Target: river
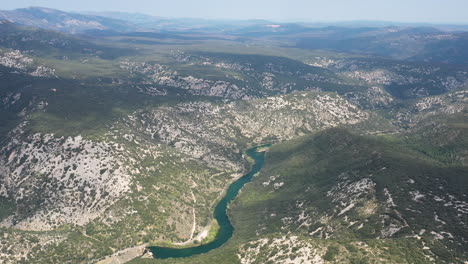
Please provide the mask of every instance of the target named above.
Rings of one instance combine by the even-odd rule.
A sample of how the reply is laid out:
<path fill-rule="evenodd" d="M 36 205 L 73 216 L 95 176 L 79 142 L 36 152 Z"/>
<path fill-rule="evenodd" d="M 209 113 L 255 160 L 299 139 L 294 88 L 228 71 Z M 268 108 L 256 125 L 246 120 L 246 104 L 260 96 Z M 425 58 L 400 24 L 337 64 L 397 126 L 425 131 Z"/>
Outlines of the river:
<path fill-rule="evenodd" d="M 204 253 L 221 246 L 229 240 L 233 236 L 234 228 L 231 223 L 227 214 L 227 208 L 230 202 L 235 198 L 236 198 L 240 190 L 246 183 L 250 182 L 255 174 L 260 171 L 264 164 L 265 152 L 258 152 L 258 150 L 265 146 L 249 149 L 246 154 L 254 160 L 254 163 L 250 172 L 237 180 L 230 185 L 224 197 L 216 206 L 214 212 L 214 216 L 220 226 L 219 230 L 215 239 L 211 242 L 194 247 L 184 248 L 171 248 L 154 246 L 149 248 L 155 258 L 162 259 L 187 257 Z"/>

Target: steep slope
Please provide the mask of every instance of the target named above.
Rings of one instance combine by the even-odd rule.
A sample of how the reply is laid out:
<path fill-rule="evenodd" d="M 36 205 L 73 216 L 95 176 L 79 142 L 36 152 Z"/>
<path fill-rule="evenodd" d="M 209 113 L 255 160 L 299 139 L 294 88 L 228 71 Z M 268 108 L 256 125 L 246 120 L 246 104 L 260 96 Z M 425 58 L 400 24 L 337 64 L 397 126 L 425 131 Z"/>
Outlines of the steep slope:
<path fill-rule="evenodd" d="M 468 165 L 468 126 L 466 125 L 468 122 L 468 115 L 465 107 L 464 111 L 452 114 L 441 114 L 429 117 L 420 121 L 414 125 L 410 132 L 406 134 L 406 139 L 409 145 L 427 155 L 446 163 L 453 165 Z"/>
<path fill-rule="evenodd" d="M 448 167 L 397 143 L 357 137 L 341 130 L 331 130 L 320 133 L 312 139 L 298 140 L 272 149 L 269 156 L 272 166 L 265 170 L 265 174 L 272 176 L 261 179 L 255 184 L 258 189 L 261 184 L 272 197 L 267 200 L 263 215 L 263 222 L 257 221 L 257 232 L 262 233 L 262 227 L 266 227 L 266 233 L 275 232 L 283 233 L 288 231 L 306 233 L 310 236 L 341 241 L 360 239 L 381 239 L 383 244 L 386 239 L 399 240 L 403 243 L 410 243 L 421 259 L 407 252 L 406 260 L 389 259 L 391 263 L 414 263 L 418 261 L 441 262 L 460 261 L 459 257 L 464 258 L 466 210 L 466 198 L 465 194 L 467 169 L 459 167 Z M 250 194 L 246 204 L 250 210 L 254 211 L 257 203 L 252 198 L 255 194 Z M 347 261 L 352 260 L 352 251 L 344 250 Z M 302 194 L 290 199 L 284 199 L 294 193 Z M 399 246 L 388 241 L 390 248 Z M 304 188 L 300 192 L 297 188 Z"/>
<path fill-rule="evenodd" d="M 296 263 L 302 261 L 306 263 L 462 263 L 467 260 L 466 247 L 467 198 L 465 193 L 468 183 L 466 167 L 448 166 L 410 148 L 402 142 L 392 142 L 382 138 L 357 136 L 341 129 L 331 129 L 273 146 L 268 152 L 265 168 L 242 192 L 238 199 L 232 204 L 230 212 L 236 230 L 233 240 L 222 248 L 201 256 L 174 260 L 136 260 L 131 263 L 207 263 L 223 260 L 227 263 Z"/>
<path fill-rule="evenodd" d="M 239 224 L 254 223 L 254 227 L 238 231 L 243 235 L 254 232 L 258 235 L 276 233 L 286 234 L 290 232 L 343 243 L 340 248 L 357 240 L 378 239 L 384 245 L 389 238 L 387 248 L 400 247 L 392 244 L 400 239 L 402 243 L 411 243 L 414 253 L 400 251 L 402 259 L 397 260 L 398 255 L 388 260 L 392 263 L 412 263 L 423 261 L 439 263 L 457 261 L 468 258 L 465 254 L 466 240 L 466 195 L 463 191 L 468 183 L 466 177 L 468 169 L 461 167 L 448 167 L 401 145 L 380 140 L 358 137 L 341 130 L 328 130 L 320 133 L 313 138 L 307 138 L 276 146 L 271 149 L 268 156 L 270 166 L 266 167 L 263 174 L 244 193 L 239 200 L 237 208 L 246 208 L 247 216 L 237 218 Z M 351 263 L 353 251 L 341 249 L 342 253 L 336 256 L 339 262 L 347 261 Z M 242 215 L 242 210 L 236 211 L 233 205 L 233 216 Z M 380 252 L 373 261 L 378 260 Z"/>
<path fill-rule="evenodd" d="M 242 151 L 254 144 L 287 139 L 324 128 L 364 122 L 370 115 L 335 94 L 305 92 L 295 94 L 243 102 L 220 103 L 196 102 L 164 106 L 139 111 L 117 120 L 100 132 L 91 136 L 57 136 L 43 128 L 40 133 L 34 132 L 34 125 L 27 121 L 12 131 L 5 146 L 1 150 L 1 206 L 8 209 L 2 217 L 3 232 L 10 233 L 2 250 L 8 249 L 18 253 L 7 255 L 8 259 L 18 261 L 22 257 L 29 259 L 34 258 L 37 263 L 46 263 L 62 261 L 89 261 L 111 254 L 113 249 L 119 249 L 151 241 L 163 241 L 180 242 L 189 240 L 211 226 L 211 211 L 218 196 L 227 184 L 244 173 L 248 165 Z M 33 236 L 32 241 L 36 239 L 46 239 L 46 234 L 56 233 L 59 238 L 34 249 L 26 247 L 23 253 L 14 248 L 12 238 Z M 70 254 L 79 245 L 81 250 Z M 49 231 L 41 233 L 28 231 Z"/>
<path fill-rule="evenodd" d="M 140 113 L 129 119 L 133 119 L 132 126 L 139 127 L 141 131 L 154 139 L 170 145 L 191 156 L 199 158 L 215 167 L 236 168 L 235 159 L 231 155 L 239 153 L 241 148 L 290 139 L 296 136 L 302 135 L 326 128 L 341 125 L 359 123 L 369 118 L 369 114 L 361 110 L 335 94 L 307 92 L 294 93 L 294 94 L 242 102 L 235 102 L 219 105 L 204 103 L 190 103 L 167 107 L 156 108 L 152 111 Z"/>

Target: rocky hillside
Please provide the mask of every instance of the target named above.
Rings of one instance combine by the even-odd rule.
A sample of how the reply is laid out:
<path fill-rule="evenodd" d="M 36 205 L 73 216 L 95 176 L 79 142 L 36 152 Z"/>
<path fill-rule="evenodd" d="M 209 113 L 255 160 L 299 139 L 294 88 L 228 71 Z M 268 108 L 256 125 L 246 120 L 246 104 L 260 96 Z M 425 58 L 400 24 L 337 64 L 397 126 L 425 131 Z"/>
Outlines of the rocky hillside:
<path fill-rule="evenodd" d="M 82 226 L 99 216 L 114 202 L 130 191 L 131 176 L 124 166 L 124 161 L 121 157 L 126 154 L 123 148 L 117 144 L 95 142 L 78 137 L 55 137 L 51 134 L 42 134 L 27 135 L 22 128 L 28 124 L 22 124 L 9 134 L 11 141 L 0 151 L 2 156 L 7 158 L 0 161 L 1 189 L 1 196 L 14 202 L 16 206 L 15 212 L 2 221 L 1 225 L 7 227 L 13 227 L 24 230 L 34 230 L 41 231 L 54 229 L 67 224 L 78 225 Z"/>
<path fill-rule="evenodd" d="M 165 107 L 157 108 L 148 112 L 142 112 L 129 118 L 132 126 L 138 127 L 141 132 L 149 135 L 154 139 L 170 145 L 188 155 L 204 160 L 209 166 L 236 169 L 240 167 L 232 155 L 240 153 L 242 148 L 249 146 L 260 145 L 268 142 L 283 141 L 322 129 L 341 125 L 358 123 L 367 119 L 369 114 L 335 94 L 308 92 L 302 92 L 283 96 L 269 97 L 265 99 L 221 104 L 205 103 L 201 102 L 182 104 L 171 107 Z"/>
<path fill-rule="evenodd" d="M 230 263 L 389 263 L 463 263 L 467 259 L 465 245 L 467 213 L 466 181 L 467 167 L 448 166 L 418 151 L 401 141 L 393 141 L 380 137 L 365 137 L 354 135 L 342 129 L 329 129 L 311 136 L 307 136 L 273 146 L 268 152 L 265 168 L 242 192 L 238 199 L 231 206 L 231 215 L 237 230 L 231 243 L 209 254 L 175 261 L 137 260 L 131 263 L 206 263 L 223 259 Z"/>
<path fill-rule="evenodd" d="M 9 212 L 2 215 L 2 226 L 22 230 L 17 236 L 25 231 L 57 230 L 71 225 L 70 230 L 61 235 L 67 237 L 49 245 L 44 245 L 40 250 L 51 251 L 51 247 L 62 248 L 68 243 L 81 243 L 85 247 L 92 247 L 107 249 L 103 244 L 85 240 L 88 235 L 119 248 L 137 243 L 143 236 L 145 240 L 169 240 L 175 242 L 189 240 L 210 226 L 210 218 L 213 202 L 228 182 L 244 173 L 247 165 L 242 153 L 247 147 L 265 142 L 281 141 L 325 128 L 349 124 L 356 124 L 366 120 L 369 114 L 335 94 L 304 92 L 250 101 L 237 101 L 221 103 L 197 102 L 158 107 L 148 110 L 136 112 L 108 126 L 108 132 L 97 140 L 81 137 L 57 137 L 52 134 L 30 133 L 31 126 L 26 121 L 9 134 L 9 141 L 2 150 L 1 188 L 4 201 L 10 205 Z M 126 241 L 113 240 L 114 236 L 123 233 L 133 237 Z M 32 250 L 26 254 L 27 258 L 37 258 L 38 251 Z M 78 231 L 78 237 L 69 237 Z"/>
<path fill-rule="evenodd" d="M 463 66 L 446 65 L 442 64 L 414 63 L 403 61 L 394 61 L 386 59 L 346 58 L 338 58 L 316 57 L 305 62 L 314 66 L 321 67 L 332 70 L 341 75 L 373 86 L 382 87 L 392 95 L 397 98 L 417 98 L 431 96 L 466 88 L 468 84 L 468 69 Z"/>
<path fill-rule="evenodd" d="M 0 20 L 0 152 L 0 263 L 95 263 L 109 256 L 138 256 L 147 245 L 190 246 L 213 239 L 217 231 L 212 209 L 229 184 L 246 173 L 251 165 L 245 151 L 254 146 L 271 144 L 263 170 L 245 187 L 228 211 L 236 230 L 227 244 L 204 255 L 172 260 L 134 259 L 138 263 L 466 263 L 467 211 L 466 182 L 467 168 L 467 100 L 468 70 L 467 66 L 402 60 L 354 54 L 347 54 L 292 48 L 296 33 L 307 34 L 316 31 L 292 24 L 282 29 L 263 28 L 262 35 L 248 35 L 256 28 L 219 33 L 215 36 L 181 30 L 176 34 L 159 32 L 112 32 L 113 26 L 128 30 L 126 22 L 39 8 L 0 13 L 24 25 Z M 389 32 L 393 36 L 405 36 L 406 32 Z M 425 33 L 429 38 L 441 33 L 429 31 Z M 81 32 L 71 36 L 65 32 Z"/>

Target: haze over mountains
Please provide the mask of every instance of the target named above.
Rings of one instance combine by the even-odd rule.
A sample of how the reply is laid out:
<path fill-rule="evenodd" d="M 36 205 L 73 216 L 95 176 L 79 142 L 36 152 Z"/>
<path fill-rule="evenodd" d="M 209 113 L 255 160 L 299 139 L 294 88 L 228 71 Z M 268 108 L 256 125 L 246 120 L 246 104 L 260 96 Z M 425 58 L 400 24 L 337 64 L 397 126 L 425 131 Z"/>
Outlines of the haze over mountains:
<path fill-rule="evenodd" d="M 172 19 L 136 14 L 105 12 L 79 14 L 39 7 L 0 12 L 0 204 L 0 262 L 15 263 L 166 263 L 468 263 L 468 177 L 468 34 L 463 26 L 436 26 L 361 22 L 326 25 L 309 23 L 280 23 L 260 20 L 238 21 L 215 21 L 196 19 Z M 228 243 L 205 254 L 165 260 L 153 258 L 143 250 L 149 246 L 195 246 L 213 241 L 219 230 L 213 215 L 215 205 L 229 184 L 248 172 L 253 164 L 245 152 L 253 147 L 272 144 L 266 151 L 264 168 L 241 191 L 227 211 L 235 230 Z"/>
<path fill-rule="evenodd" d="M 338 26 L 330 25 L 323 27 L 301 23 L 277 23 L 266 21 L 215 21 L 196 19 L 167 19 L 144 15 L 113 12 L 89 14 L 76 14 L 45 8 L 33 7 L 0 12 L 0 19 L 6 20 L 23 25 L 77 34 L 89 33 L 100 34 L 108 33 L 121 34 L 125 32 L 166 32 L 175 34 L 194 33 L 205 35 L 216 35 L 221 38 L 228 38 L 239 41 L 244 37 L 260 38 L 292 47 L 327 50 L 339 52 L 370 54 L 415 61 L 429 61 L 460 64 L 466 63 L 468 56 L 466 49 L 468 34 L 464 31 L 447 31 L 428 26 L 410 27 L 389 26 L 384 23 L 377 27 L 371 27 L 367 25 L 359 27 L 350 23 L 338 23 Z"/>

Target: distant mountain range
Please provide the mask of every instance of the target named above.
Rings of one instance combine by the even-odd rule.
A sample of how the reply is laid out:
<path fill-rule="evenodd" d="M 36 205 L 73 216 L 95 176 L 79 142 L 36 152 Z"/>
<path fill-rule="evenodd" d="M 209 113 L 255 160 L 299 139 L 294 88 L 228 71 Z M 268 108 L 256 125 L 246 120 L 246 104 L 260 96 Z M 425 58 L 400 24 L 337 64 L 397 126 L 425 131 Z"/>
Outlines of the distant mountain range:
<path fill-rule="evenodd" d="M 185 30 L 190 29 L 221 30 L 244 29 L 254 27 L 268 28 L 272 30 L 279 29 L 278 27 L 271 27 L 271 25 L 281 25 L 281 32 L 285 28 L 302 28 L 306 29 L 315 28 L 337 27 L 344 28 L 379 28 L 394 27 L 407 28 L 426 28 L 430 27 L 445 31 L 468 31 L 468 25 L 446 24 L 412 23 L 406 23 L 386 21 L 353 21 L 331 22 L 285 22 L 271 21 L 259 19 L 245 20 L 219 20 L 195 18 L 170 18 L 139 13 L 117 12 L 67 12 L 49 8 L 41 7 L 31 7 L 12 10 L 0 10 L 0 20 L 8 20 L 12 22 L 24 25 L 75 33 L 79 33 L 88 30 L 105 30 L 132 31 L 145 29 L 162 30 Z"/>
<path fill-rule="evenodd" d="M 79 33 L 88 30 L 96 29 L 103 30 L 108 30 L 110 29 L 122 31 L 129 30 L 133 30 L 136 28 L 132 24 L 126 21 L 98 16 L 87 15 L 65 12 L 53 9 L 40 7 L 32 7 L 28 8 L 24 8 L 7 11 L 0 11 L 0 19 L 7 20 L 14 23 L 35 27 L 73 33 Z"/>
<path fill-rule="evenodd" d="M 217 38 L 234 39 L 242 42 L 252 38 L 280 45 L 299 48 L 381 56 L 412 61 L 426 61 L 447 63 L 464 64 L 468 63 L 468 33 L 461 31 L 453 31 L 467 28 L 463 26 L 434 26 L 422 24 L 412 27 L 408 24 L 397 24 L 392 27 L 390 22 L 371 22 L 361 21 L 336 23 L 336 25 L 320 23 L 279 23 L 263 20 L 251 20 L 239 21 L 227 20 L 223 21 L 199 19 L 173 19 L 140 14 L 136 14 L 120 12 L 89 12 L 81 14 L 67 12 L 41 7 L 32 7 L 0 12 L 0 20 L 6 20 L 16 24 L 32 27 L 75 34 L 89 34 L 93 36 L 120 36 L 130 34 L 135 37 L 157 38 L 163 35 L 168 36 L 188 34 L 192 35 L 196 34 L 206 36 L 211 35 Z"/>
<path fill-rule="evenodd" d="M 468 43 L 468 34 L 464 32 L 459 33 L 451 32 L 446 32 L 433 28 L 426 27 L 414 28 L 408 28 L 388 27 L 386 28 L 361 28 L 357 29 L 335 28 L 324 28 L 299 36 L 295 46 L 300 48 L 329 50 L 339 52 L 347 52 L 363 54 L 370 54 L 415 61 L 429 61 L 462 64 L 468 63 L 468 54 L 465 48 Z"/>

